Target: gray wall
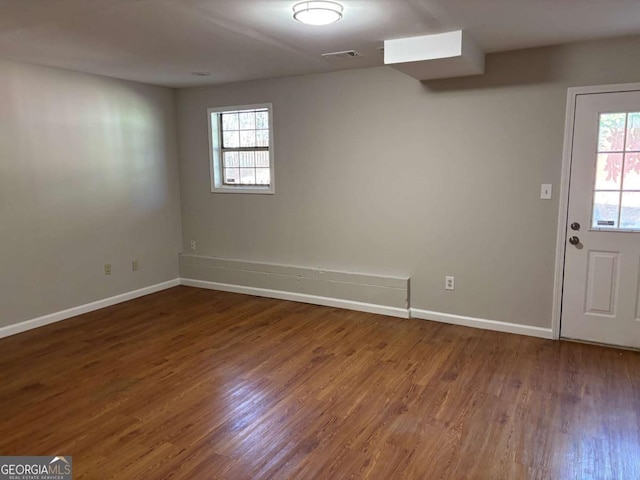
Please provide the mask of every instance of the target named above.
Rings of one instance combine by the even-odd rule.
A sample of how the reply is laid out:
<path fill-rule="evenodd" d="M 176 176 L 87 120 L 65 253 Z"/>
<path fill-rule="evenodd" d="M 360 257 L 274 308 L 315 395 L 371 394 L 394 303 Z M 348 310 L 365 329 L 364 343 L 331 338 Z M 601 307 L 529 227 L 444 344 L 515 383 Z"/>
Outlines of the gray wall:
<path fill-rule="evenodd" d="M 172 90 L 43 67 L 0 61 L 0 266 L 0 326 L 8 325 L 172 279 L 178 276 L 178 254 L 181 247 L 179 192 L 175 119 L 175 94 Z M 103 270 L 104 263 L 112 263 L 113 274 L 105 277 Z M 140 261 L 140 270 L 132 273 L 130 262 L 134 258 Z"/>
<path fill-rule="evenodd" d="M 411 277 L 411 305 L 415 308 L 550 328 L 560 178 L 567 86 L 639 81 L 640 77 L 640 37 L 489 55 L 486 75 L 422 84 L 387 67 L 244 83 L 215 87 L 178 90 L 178 117 L 184 252 L 192 239 L 197 241 L 197 254 L 340 270 Z M 276 188 L 275 196 L 210 194 L 206 107 L 273 102 L 275 127 Z M 540 183 L 554 183 L 554 200 L 540 201 Z M 444 275 L 456 276 L 456 291 L 444 290 Z"/>

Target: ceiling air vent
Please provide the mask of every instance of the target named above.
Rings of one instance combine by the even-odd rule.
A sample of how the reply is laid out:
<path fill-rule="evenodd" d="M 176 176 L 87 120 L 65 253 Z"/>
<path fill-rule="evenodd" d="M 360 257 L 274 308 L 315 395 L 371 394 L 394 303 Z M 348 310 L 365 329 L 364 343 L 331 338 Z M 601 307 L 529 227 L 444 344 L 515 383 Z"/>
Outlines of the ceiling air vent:
<path fill-rule="evenodd" d="M 361 56 L 357 51 L 353 50 L 346 51 L 334 52 L 322 54 L 322 57 L 328 60 L 343 60 Z"/>

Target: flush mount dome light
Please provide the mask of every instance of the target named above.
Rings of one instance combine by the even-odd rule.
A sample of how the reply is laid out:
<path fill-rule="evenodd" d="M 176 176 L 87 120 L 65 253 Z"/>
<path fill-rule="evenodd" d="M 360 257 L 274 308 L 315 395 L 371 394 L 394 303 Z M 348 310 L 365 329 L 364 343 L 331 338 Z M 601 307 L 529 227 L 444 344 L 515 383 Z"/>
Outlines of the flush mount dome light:
<path fill-rule="evenodd" d="M 312 25 L 327 25 L 338 21 L 342 18 L 343 6 L 337 2 L 329 1 L 306 1 L 295 4 L 293 8 L 293 15 L 294 19 L 302 23 Z"/>

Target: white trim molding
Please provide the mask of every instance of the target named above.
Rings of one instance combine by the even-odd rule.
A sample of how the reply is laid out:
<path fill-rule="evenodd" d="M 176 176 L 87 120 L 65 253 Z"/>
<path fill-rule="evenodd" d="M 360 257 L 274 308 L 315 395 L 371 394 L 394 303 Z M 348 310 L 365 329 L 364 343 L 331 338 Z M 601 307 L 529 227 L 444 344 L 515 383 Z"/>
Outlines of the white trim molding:
<path fill-rule="evenodd" d="M 80 315 L 111 306 L 164 290 L 180 285 L 180 279 L 176 278 L 169 281 L 153 285 L 86 304 L 25 321 L 0 328 L 0 338 L 6 337 L 71 318 Z"/>
<path fill-rule="evenodd" d="M 531 336 L 548 339 L 553 339 L 552 328 L 544 328 L 485 319 L 456 315 L 412 308 L 410 310 L 412 318 L 435 321 L 443 323 L 508 333 Z"/>
<path fill-rule="evenodd" d="M 559 339 L 561 334 L 561 318 L 566 242 L 566 232 L 568 209 L 571 168 L 571 162 L 573 151 L 573 141 L 576 100 L 579 95 L 585 95 L 633 91 L 640 90 L 640 83 L 605 85 L 581 87 L 573 87 L 568 89 L 567 98 L 561 181 L 559 197 L 559 207 L 554 284 L 554 292 L 552 314 L 552 339 Z"/>
<path fill-rule="evenodd" d="M 185 286 L 243 294 L 278 299 L 346 309 L 401 318 L 410 318 L 408 309 L 367 303 L 341 299 L 311 295 L 299 293 L 229 284 L 184 278 L 180 278 L 180 284 Z"/>

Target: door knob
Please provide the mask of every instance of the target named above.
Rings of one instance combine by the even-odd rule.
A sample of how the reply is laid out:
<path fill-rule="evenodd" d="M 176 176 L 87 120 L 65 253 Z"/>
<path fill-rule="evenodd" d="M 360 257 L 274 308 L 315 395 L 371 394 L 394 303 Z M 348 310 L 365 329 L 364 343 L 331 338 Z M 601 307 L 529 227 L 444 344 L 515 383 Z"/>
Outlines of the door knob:
<path fill-rule="evenodd" d="M 572 245 L 576 245 L 580 243 L 580 239 L 576 236 L 572 236 L 569 240 L 569 243 Z"/>
<path fill-rule="evenodd" d="M 580 224 L 576 222 L 573 222 L 570 227 L 571 227 L 572 230 L 577 231 L 580 229 Z"/>

